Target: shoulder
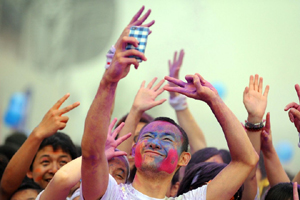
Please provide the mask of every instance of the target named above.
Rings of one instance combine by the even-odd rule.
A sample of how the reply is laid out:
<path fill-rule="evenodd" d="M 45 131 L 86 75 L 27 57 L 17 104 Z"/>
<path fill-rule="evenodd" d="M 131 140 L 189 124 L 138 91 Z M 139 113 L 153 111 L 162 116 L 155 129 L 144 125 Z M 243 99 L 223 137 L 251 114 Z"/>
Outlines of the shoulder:
<path fill-rule="evenodd" d="M 181 200 L 185 199 L 194 200 L 206 200 L 206 197 L 207 185 L 205 185 L 203 186 L 198 188 L 190 191 L 179 196 L 174 198 L 168 198 L 166 199 L 173 200 Z"/>

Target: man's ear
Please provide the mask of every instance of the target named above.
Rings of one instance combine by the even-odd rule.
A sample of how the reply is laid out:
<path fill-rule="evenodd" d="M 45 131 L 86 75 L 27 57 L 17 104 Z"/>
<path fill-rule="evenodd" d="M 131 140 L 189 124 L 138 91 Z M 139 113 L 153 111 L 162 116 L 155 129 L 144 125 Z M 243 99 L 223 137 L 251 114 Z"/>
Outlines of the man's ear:
<path fill-rule="evenodd" d="M 136 145 L 135 143 L 132 147 L 131 151 L 132 157 L 135 157 L 135 153 Z"/>
<path fill-rule="evenodd" d="M 26 174 L 28 178 L 32 179 L 33 177 L 32 172 L 33 171 L 29 170 L 28 171 Z"/>
<path fill-rule="evenodd" d="M 188 152 L 182 152 L 182 154 L 180 156 L 178 164 L 180 166 L 186 166 L 189 162 L 191 158 L 191 154 Z"/>

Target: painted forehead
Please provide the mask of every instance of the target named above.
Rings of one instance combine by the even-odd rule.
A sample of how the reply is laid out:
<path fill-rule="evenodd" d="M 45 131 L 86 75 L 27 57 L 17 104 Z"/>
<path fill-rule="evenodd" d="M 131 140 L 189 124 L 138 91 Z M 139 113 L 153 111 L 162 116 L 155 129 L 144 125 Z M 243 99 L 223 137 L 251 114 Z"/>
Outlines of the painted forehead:
<path fill-rule="evenodd" d="M 182 137 L 182 135 L 179 129 L 173 124 L 169 122 L 163 121 L 155 121 L 146 125 L 141 131 L 140 135 L 147 133 L 167 133 L 174 134 L 174 136 Z"/>

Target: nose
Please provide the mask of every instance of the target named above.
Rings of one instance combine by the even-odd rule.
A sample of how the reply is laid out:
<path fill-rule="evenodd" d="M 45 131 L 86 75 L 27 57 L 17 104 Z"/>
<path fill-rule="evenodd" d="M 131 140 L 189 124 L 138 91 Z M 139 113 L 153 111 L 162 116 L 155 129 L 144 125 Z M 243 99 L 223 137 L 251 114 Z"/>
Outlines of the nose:
<path fill-rule="evenodd" d="M 53 162 L 51 166 L 50 167 L 49 172 L 55 174 L 59 169 L 59 164 L 57 162 Z"/>
<path fill-rule="evenodd" d="M 150 141 L 149 142 L 149 147 L 153 149 L 161 149 L 161 145 L 159 140 L 158 139 L 154 139 Z"/>

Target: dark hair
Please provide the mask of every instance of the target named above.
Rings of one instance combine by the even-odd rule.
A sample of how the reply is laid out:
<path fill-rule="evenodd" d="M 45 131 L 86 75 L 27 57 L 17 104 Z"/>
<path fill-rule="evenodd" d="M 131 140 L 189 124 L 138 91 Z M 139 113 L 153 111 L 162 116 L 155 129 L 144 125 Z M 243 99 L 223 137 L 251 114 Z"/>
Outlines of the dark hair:
<path fill-rule="evenodd" d="M 25 178 L 22 183 L 19 187 L 14 193 L 15 194 L 20 191 L 28 189 L 32 189 L 36 191 L 38 195 L 42 190 L 42 188 L 36 183 L 31 179 L 27 178 Z"/>
<path fill-rule="evenodd" d="M 6 167 L 9 161 L 8 160 L 6 156 L 2 154 L 0 154 L 0 180 L 1 180 Z"/>
<path fill-rule="evenodd" d="M 181 195 L 189 191 L 200 187 L 207 184 L 210 180 L 214 179 L 215 176 L 227 166 L 227 164 L 216 163 L 212 162 L 204 162 L 196 164 L 186 172 L 180 184 L 178 191 L 177 196 Z M 235 196 L 234 194 L 235 199 L 240 200 L 242 197 L 243 186 L 236 192 Z"/>
<path fill-rule="evenodd" d="M 219 153 L 221 156 L 224 163 L 229 164 L 231 161 L 231 155 L 229 151 L 225 149 L 221 149 L 220 148 Z"/>
<path fill-rule="evenodd" d="M 191 159 L 185 169 L 185 173 L 186 172 L 192 167 L 196 164 L 203 162 L 204 162 L 213 156 L 217 155 L 219 154 L 219 150 L 217 148 L 211 147 L 208 147 L 201 149 L 197 151 L 192 155 Z"/>
<path fill-rule="evenodd" d="M 76 148 L 70 137 L 64 133 L 60 132 L 58 132 L 53 135 L 49 137 L 44 139 L 41 144 L 38 150 L 38 151 L 42 149 L 46 146 L 52 146 L 54 151 L 61 149 L 66 153 L 70 154 L 71 158 L 74 159 L 78 157 L 78 153 Z M 33 161 L 30 167 L 30 170 L 32 170 L 32 167 Z M 34 161 L 35 157 L 33 160 Z"/>
<path fill-rule="evenodd" d="M 22 132 L 17 131 L 15 132 L 14 132 L 8 136 L 7 136 L 5 140 L 5 144 L 10 145 L 14 145 L 18 147 L 19 148 L 20 148 L 27 138 L 26 134 Z"/>
<path fill-rule="evenodd" d="M 280 183 L 270 188 L 266 195 L 265 200 L 293 200 L 293 183 L 289 182 L 290 183 Z M 298 193 L 300 193 L 300 189 L 298 184 Z"/>
<path fill-rule="evenodd" d="M 178 128 L 181 133 L 183 137 L 183 141 L 182 145 L 181 152 L 186 152 L 188 151 L 188 147 L 189 143 L 187 134 L 186 133 L 175 121 L 170 118 L 166 117 L 158 117 L 153 120 L 154 121 L 161 121 L 168 122 L 172 124 Z M 147 124 L 141 129 L 140 133 L 141 132 L 142 132 L 145 127 L 149 124 L 151 123 L 151 122 Z"/>
<path fill-rule="evenodd" d="M 0 154 L 5 155 L 9 161 L 12 158 L 17 151 L 18 149 L 19 148 L 15 145 L 3 144 L 5 145 L 1 145 L 0 148 Z"/>

